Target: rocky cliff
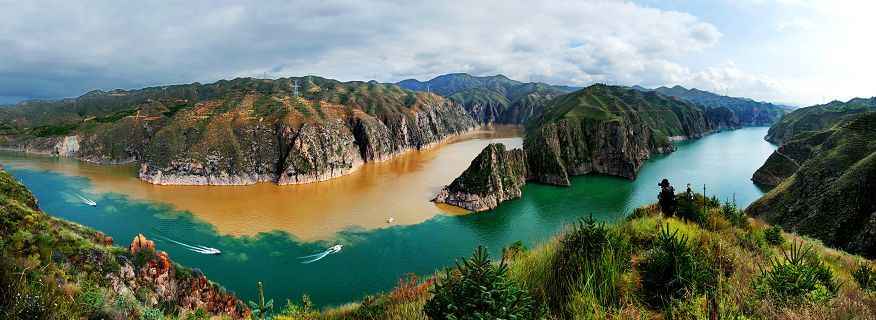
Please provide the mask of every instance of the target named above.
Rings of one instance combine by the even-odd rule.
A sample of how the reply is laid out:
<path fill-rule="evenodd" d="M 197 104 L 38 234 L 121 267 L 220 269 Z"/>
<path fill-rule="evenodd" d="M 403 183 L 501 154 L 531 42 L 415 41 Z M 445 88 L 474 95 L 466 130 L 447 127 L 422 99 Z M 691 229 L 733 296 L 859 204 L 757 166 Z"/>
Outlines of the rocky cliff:
<path fill-rule="evenodd" d="M 872 111 L 876 111 L 876 97 L 867 99 L 861 98 L 855 98 L 845 102 L 835 101 L 825 104 L 812 106 L 798 109 L 781 118 L 781 120 L 771 126 L 765 138 L 766 140 L 774 143 L 783 144 L 789 141 L 799 134 L 808 131 L 820 131 L 861 113 Z"/>
<path fill-rule="evenodd" d="M 876 184 L 876 112 L 867 112 L 848 118 L 844 117 L 830 128 L 818 133 L 801 133 L 780 149 L 781 153 L 770 158 L 782 156 L 787 159 L 774 161 L 794 162 L 798 166 L 792 174 L 771 191 L 750 205 L 746 210 L 749 214 L 763 217 L 768 222 L 781 225 L 787 229 L 822 240 L 826 244 L 869 257 L 876 257 L 876 201 L 873 196 Z M 786 171 L 775 175 L 781 178 Z"/>
<path fill-rule="evenodd" d="M 0 264 L 0 317 L 12 319 L 114 319 L 153 318 L 163 315 L 184 318 L 199 313 L 241 319 L 248 318 L 250 311 L 241 301 L 218 285 L 209 281 L 202 272 L 173 263 L 165 252 L 158 251 L 153 242 L 139 234 L 127 249 L 113 245 L 113 238 L 83 226 L 48 216 L 40 210 L 33 195 L 7 172 L 0 170 L 0 204 L 3 214 L 0 220 Z"/>
<path fill-rule="evenodd" d="M 652 152 L 668 152 L 675 150 L 670 141 L 681 139 L 697 138 L 722 129 L 738 127 L 739 123 L 734 114 L 725 110 L 710 112 L 692 103 L 653 92 L 646 92 L 614 86 L 594 85 L 553 100 L 539 120 L 528 125 L 524 145 L 527 157 L 527 177 L 538 182 L 569 186 L 569 175 L 578 175 L 594 172 L 634 179 L 644 159 L 649 158 Z"/>
<path fill-rule="evenodd" d="M 526 167 L 524 151 L 520 149 L 506 150 L 504 144 L 490 144 L 475 158 L 464 172 L 449 185 L 442 189 L 433 201 L 442 203 L 446 203 L 473 211 L 483 211 L 495 208 L 499 203 L 520 197 L 522 193 L 521 189 L 526 182 Z"/>
<path fill-rule="evenodd" d="M 381 161 L 406 151 L 426 148 L 448 137 L 471 129 L 477 124 L 460 104 L 429 93 L 408 91 L 393 85 L 357 82 L 341 82 L 315 77 L 270 80 L 238 79 L 205 85 L 197 84 L 162 87 L 128 91 L 92 92 L 78 98 L 51 102 L 30 102 L 0 111 L 0 143 L 7 149 L 55 154 L 98 163 L 117 163 L 140 162 L 140 179 L 157 184 L 212 185 L 241 185 L 267 181 L 282 184 L 293 184 L 320 181 L 348 174 L 365 162 Z M 296 82 L 300 96 L 294 96 Z"/>

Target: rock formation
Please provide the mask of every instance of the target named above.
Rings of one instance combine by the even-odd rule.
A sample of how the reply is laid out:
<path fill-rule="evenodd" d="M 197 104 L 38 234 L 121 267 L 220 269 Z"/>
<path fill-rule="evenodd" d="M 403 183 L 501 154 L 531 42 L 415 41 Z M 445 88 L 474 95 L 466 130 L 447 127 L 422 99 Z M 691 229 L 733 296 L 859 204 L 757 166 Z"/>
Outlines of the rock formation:
<path fill-rule="evenodd" d="M 475 158 L 464 172 L 449 185 L 442 189 L 433 201 L 449 204 L 477 212 L 492 209 L 502 202 L 520 197 L 522 193 L 521 189 L 526 182 L 526 168 L 524 151 L 520 149 L 506 150 L 504 144 L 490 144 Z"/>
<path fill-rule="evenodd" d="M 136 162 L 140 164 L 139 176 L 142 180 L 157 184 L 200 185 L 241 185 L 263 182 L 294 184 L 320 181 L 348 174 L 365 162 L 381 161 L 406 151 L 427 148 L 450 136 L 465 132 L 477 124 L 459 104 L 432 94 L 411 92 L 392 85 L 356 82 L 345 83 L 316 77 L 270 80 L 238 79 L 205 85 L 197 84 L 107 92 L 94 91 L 78 98 L 51 102 L 30 102 L 0 110 L 0 142 L 3 148 L 73 157 L 81 160 L 107 164 Z M 294 80 L 304 84 L 300 96 L 291 95 Z"/>

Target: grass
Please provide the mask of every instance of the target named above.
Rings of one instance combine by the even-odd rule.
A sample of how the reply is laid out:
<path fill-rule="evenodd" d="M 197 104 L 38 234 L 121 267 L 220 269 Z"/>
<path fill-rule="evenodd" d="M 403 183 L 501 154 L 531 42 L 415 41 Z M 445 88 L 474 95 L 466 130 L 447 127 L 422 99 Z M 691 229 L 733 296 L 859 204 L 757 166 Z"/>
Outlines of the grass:
<path fill-rule="evenodd" d="M 630 218 L 614 224 L 601 226 L 594 222 L 577 223 L 552 239 L 529 250 L 512 249 L 514 253 L 507 256 L 508 279 L 528 291 L 535 300 L 547 303 L 561 295 L 566 296 L 559 308 L 550 307 L 547 319 L 646 319 L 656 317 L 672 319 L 865 319 L 876 313 L 876 296 L 870 288 L 873 262 L 860 257 L 826 247 L 818 241 L 784 232 L 759 220 L 750 218 L 730 203 L 721 204 L 715 199 L 706 199 L 705 218 L 699 221 L 662 216 L 656 206 L 638 208 Z M 782 273 L 789 263 L 785 256 L 801 247 L 808 248 L 797 261 L 815 281 L 814 289 L 799 295 L 780 286 L 764 291 L 765 276 Z M 573 248 L 585 252 L 577 238 L 596 229 L 604 230 L 606 238 L 598 254 L 583 254 L 580 258 L 558 257 Z M 383 308 L 382 319 L 425 319 L 420 310 L 430 294 L 422 293 L 421 299 L 412 300 L 402 308 Z M 313 319 L 340 319 L 350 316 L 362 303 L 324 310 Z M 559 288 L 555 283 L 558 264 L 576 261 L 566 268 L 580 273 Z M 392 302 L 393 292 L 370 298 Z M 764 235 L 767 231 L 784 240 L 767 242 Z M 647 287 L 672 288 L 661 292 Z"/>

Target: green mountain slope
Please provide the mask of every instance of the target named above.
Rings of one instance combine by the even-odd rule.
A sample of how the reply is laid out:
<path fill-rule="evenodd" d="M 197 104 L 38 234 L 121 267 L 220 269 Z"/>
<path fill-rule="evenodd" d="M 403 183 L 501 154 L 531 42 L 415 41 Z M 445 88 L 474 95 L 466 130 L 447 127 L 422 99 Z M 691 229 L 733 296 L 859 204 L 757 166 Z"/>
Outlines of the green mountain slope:
<path fill-rule="evenodd" d="M 419 91 L 430 91 L 454 101 L 462 103 L 467 111 L 480 123 L 507 123 L 522 124 L 539 115 L 547 103 L 552 99 L 568 92 L 568 88 L 548 85 L 543 83 L 524 83 L 512 80 L 502 75 L 479 77 L 472 76 L 464 73 L 458 73 L 439 76 L 430 80 L 423 82 L 411 79 L 401 81 L 396 84 L 407 89 Z"/>
<path fill-rule="evenodd" d="M 829 245 L 870 257 L 876 257 L 876 201 L 873 194 L 876 188 L 876 112 L 834 118 L 837 124 L 818 133 L 806 132 L 799 134 L 786 145 L 795 149 L 805 149 L 801 154 L 788 156 L 798 162 L 799 166 L 791 175 L 763 197 L 751 204 L 747 210 L 750 214 L 761 216 L 766 220 L 802 234 L 820 239 Z M 765 167 L 779 166 L 768 161 Z M 790 149 L 783 146 L 779 151 Z"/>
<path fill-rule="evenodd" d="M 764 102 L 760 102 L 745 98 L 724 96 L 694 88 L 688 89 L 677 85 L 671 88 L 665 87 L 660 87 L 653 90 L 669 96 L 685 99 L 708 108 L 725 107 L 731 110 L 739 117 L 740 121 L 743 125 L 769 125 L 778 121 L 782 116 L 790 111 L 788 107 L 780 106 Z"/>
<path fill-rule="evenodd" d="M 765 139 L 774 143 L 783 144 L 791 140 L 798 134 L 807 131 L 819 131 L 834 125 L 842 121 L 847 117 L 870 111 L 876 111 L 876 96 L 868 99 L 860 98 L 855 98 L 845 102 L 835 101 L 825 104 L 812 106 L 798 109 L 785 116 L 778 122 L 771 126 Z"/>
<path fill-rule="evenodd" d="M 62 155 L 99 163 L 140 162 L 140 179 L 159 184 L 198 184 L 231 185 L 270 181 L 282 184 L 302 183 L 325 180 L 349 173 L 365 162 L 382 160 L 408 150 L 425 148 L 448 136 L 460 133 L 473 127 L 476 123 L 459 105 L 433 94 L 409 91 L 394 85 L 358 82 L 342 82 L 316 77 L 267 80 L 244 78 L 204 85 L 198 84 L 159 87 L 128 91 L 92 92 L 77 98 L 51 102 L 31 102 L 0 110 L 0 143 L 5 148 Z M 294 96 L 296 81 L 300 95 Z"/>
<path fill-rule="evenodd" d="M 668 152 L 674 150 L 671 144 L 672 140 L 695 138 L 723 129 L 738 128 L 741 124 L 732 112 L 708 112 L 701 107 L 690 102 L 656 93 L 597 84 L 553 100 L 541 117 L 527 125 L 524 147 L 527 154 L 529 179 L 545 183 L 568 185 L 568 176 L 595 172 L 634 178 L 644 159 L 648 158 L 651 152 Z"/>

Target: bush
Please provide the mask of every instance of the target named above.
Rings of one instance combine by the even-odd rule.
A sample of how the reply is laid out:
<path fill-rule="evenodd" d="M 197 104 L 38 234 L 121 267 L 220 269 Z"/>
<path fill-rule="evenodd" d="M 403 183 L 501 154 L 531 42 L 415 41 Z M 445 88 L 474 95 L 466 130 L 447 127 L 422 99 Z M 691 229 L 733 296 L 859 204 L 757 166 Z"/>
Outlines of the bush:
<path fill-rule="evenodd" d="M 386 318 L 388 314 L 389 304 L 387 300 L 369 295 L 367 295 L 362 300 L 357 308 L 353 312 L 351 316 L 354 319 L 360 319 L 364 320 L 369 319 L 382 319 Z"/>
<path fill-rule="evenodd" d="M 876 273 L 870 265 L 866 263 L 859 263 L 857 269 L 851 274 L 860 287 L 865 290 L 872 291 L 876 291 Z"/>
<path fill-rule="evenodd" d="M 518 240 L 502 250 L 502 256 L 504 260 L 509 260 L 524 254 L 528 252 L 528 248 L 523 244 L 523 242 Z"/>
<path fill-rule="evenodd" d="M 839 288 L 834 282 L 832 273 L 829 268 L 822 263 L 814 253 L 811 246 L 804 248 L 802 244 L 793 243 L 789 252 L 784 252 L 784 261 L 773 257 L 772 268 L 768 271 L 761 270 L 761 275 L 755 278 L 753 285 L 759 297 L 767 298 L 784 305 L 799 305 L 805 301 L 822 302 L 835 296 Z"/>
<path fill-rule="evenodd" d="M 779 246 L 785 243 L 785 240 L 782 234 L 782 230 L 781 226 L 777 225 L 773 225 L 772 227 L 768 228 L 764 232 L 764 237 L 767 243 L 774 246 Z"/>
<path fill-rule="evenodd" d="M 734 194 L 734 198 L 732 202 L 728 201 L 724 203 L 721 207 L 721 211 L 724 217 L 728 221 L 734 226 L 738 228 L 745 229 L 749 228 L 748 220 L 747 216 L 743 210 L 739 210 L 736 203 Z"/>
<path fill-rule="evenodd" d="M 304 294 L 302 297 L 302 303 L 299 305 L 292 301 L 287 299 L 287 302 L 285 306 L 273 319 L 291 319 L 302 320 L 315 319 L 318 314 L 318 310 L 314 306 L 308 295 Z"/>
<path fill-rule="evenodd" d="M 712 276 L 708 269 L 696 252 L 688 244 L 687 235 L 678 236 L 678 229 L 671 233 L 668 224 L 658 235 L 656 246 L 646 258 L 641 262 L 639 269 L 642 274 L 642 292 L 644 300 L 654 307 L 664 307 L 670 305 L 675 300 L 683 297 L 692 291 L 704 289 L 706 285 L 712 283 Z"/>
<path fill-rule="evenodd" d="M 507 279 L 507 266 L 504 259 L 497 265 L 493 264 L 485 247 L 479 246 L 470 259 L 462 258 L 461 262 L 457 261 L 455 269 L 447 270 L 443 278 L 438 281 L 432 291 L 434 296 L 428 300 L 424 308 L 425 314 L 432 319 L 541 319 L 544 314 L 544 308 L 533 300 L 528 293 Z"/>
<path fill-rule="evenodd" d="M 702 206 L 703 202 L 702 196 L 698 194 L 694 194 L 693 196 L 687 196 L 683 194 L 677 197 L 677 209 L 675 213 L 675 216 L 681 219 L 700 224 L 704 223 L 706 220 L 705 212 Z"/>

